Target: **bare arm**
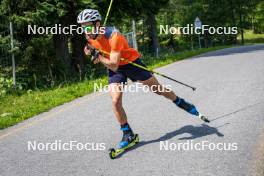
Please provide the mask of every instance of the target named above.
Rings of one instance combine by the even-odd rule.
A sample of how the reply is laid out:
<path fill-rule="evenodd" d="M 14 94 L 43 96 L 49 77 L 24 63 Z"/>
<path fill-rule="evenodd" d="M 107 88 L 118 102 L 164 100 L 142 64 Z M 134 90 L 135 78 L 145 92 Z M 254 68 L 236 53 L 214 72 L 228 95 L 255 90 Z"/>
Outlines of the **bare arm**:
<path fill-rule="evenodd" d="M 107 68 L 113 71 L 116 71 L 118 68 L 121 57 L 121 52 L 111 52 L 110 55 L 110 59 L 108 59 L 102 56 L 99 57 L 100 62 L 104 64 Z"/>

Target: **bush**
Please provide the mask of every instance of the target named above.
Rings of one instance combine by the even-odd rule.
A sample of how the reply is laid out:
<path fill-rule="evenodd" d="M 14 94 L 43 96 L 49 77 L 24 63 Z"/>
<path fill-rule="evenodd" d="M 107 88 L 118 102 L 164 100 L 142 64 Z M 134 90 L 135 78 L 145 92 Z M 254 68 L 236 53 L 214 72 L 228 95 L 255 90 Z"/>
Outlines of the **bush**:
<path fill-rule="evenodd" d="M 12 88 L 13 83 L 13 80 L 12 79 L 8 79 L 3 77 L 0 77 L 0 97 L 2 97 L 6 95 L 7 93 L 11 92 L 13 87 Z"/>
<path fill-rule="evenodd" d="M 0 75 L 0 98 L 4 97 L 5 95 L 14 93 L 15 92 L 22 91 L 23 89 L 23 88 L 22 84 L 18 83 L 17 82 L 15 89 L 13 85 L 13 79 L 11 78 L 7 78 L 3 76 L 5 75 Z"/>

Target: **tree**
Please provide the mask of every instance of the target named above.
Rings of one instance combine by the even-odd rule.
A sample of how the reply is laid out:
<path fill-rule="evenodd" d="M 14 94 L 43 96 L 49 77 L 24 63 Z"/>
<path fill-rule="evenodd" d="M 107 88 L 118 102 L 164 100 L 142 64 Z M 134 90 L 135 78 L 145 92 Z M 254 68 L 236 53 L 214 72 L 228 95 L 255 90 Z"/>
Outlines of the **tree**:
<path fill-rule="evenodd" d="M 148 29 L 149 33 L 148 33 L 150 40 L 151 47 L 155 53 L 158 48 L 159 50 L 159 43 L 157 29 L 157 23 L 155 15 L 158 13 L 161 8 L 167 4 L 169 0 L 158 0 L 154 1 L 142 0 L 114 0 L 109 21 L 111 23 L 119 25 L 122 24 L 123 20 L 124 20 L 128 18 L 136 20 L 140 19 L 145 18 L 148 25 Z M 98 3 L 97 4 L 99 8 L 100 6 L 100 11 L 104 14 L 105 14 L 109 4 L 110 3 L 105 0 Z"/>
<path fill-rule="evenodd" d="M 253 31 L 256 33 L 264 33 L 264 1 L 262 1 L 258 3 L 253 13 L 253 18 L 252 16 L 253 22 Z"/>
<path fill-rule="evenodd" d="M 51 27 L 57 24 L 61 24 L 62 27 L 76 24 L 76 18 L 79 12 L 85 8 L 89 7 L 95 7 L 91 0 L 76 0 L 78 1 L 70 0 L 65 1 L 59 0 L 46 0 L 42 1 L 28 0 L 3 0 L 0 7 L 2 16 L 7 16 L 10 21 L 13 21 L 15 32 L 15 39 L 21 44 L 19 45 L 20 51 L 17 58 L 21 59 L 21 64 L 24 63 L 24 69 L 31 75 L 37 75 L 37 77 L 44 77 L 43 81 L 47 80 L 49 81 L 59 79 L 74 77 L 74 74 L 84 69 L 84 58 L 82 49 L 85 43 L 81 36 L 76 34 L 71 35 L 59 34 L 53 35 L 49 34 L 45 35 L 36 35 L 28 34 L 27 27 L 29 24 L 44 27 Z M 39 46 L 43 47 L 40 50 Z"/>

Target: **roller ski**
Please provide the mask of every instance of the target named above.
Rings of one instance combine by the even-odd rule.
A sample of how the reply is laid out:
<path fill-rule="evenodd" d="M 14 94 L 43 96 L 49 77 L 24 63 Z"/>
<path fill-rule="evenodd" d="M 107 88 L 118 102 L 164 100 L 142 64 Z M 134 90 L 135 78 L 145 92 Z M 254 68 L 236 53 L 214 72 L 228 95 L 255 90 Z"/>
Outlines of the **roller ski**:
<path fill-rule="evenodd" d="M 109 155 L 111 159 L 114 159 L 121 154 L 125 152 L 125 151 L 139 143 L 139 139 L 138 134 L 134 134 L 132 130 L 128 124 L 124 124 L 126 125 L 121 126 L 121 130 L 123 131 L 123 136 L 121 142 L 119 143 L 119 147 L 118 149 L 114 149 L 114 148 L 109 149 Z"/>
<path fill-rule="evenodd" d="M 198 111 L 194 105 L 185 101 L 183 98 L 177 97 L 175 101 L 173 101 L 178 107 L 195 116 L 197 116 L 202 120 L 207 123 L 211 122 L 209 121 L 211 120 L 208 120 L 205 116 L 198 112 Z"/>

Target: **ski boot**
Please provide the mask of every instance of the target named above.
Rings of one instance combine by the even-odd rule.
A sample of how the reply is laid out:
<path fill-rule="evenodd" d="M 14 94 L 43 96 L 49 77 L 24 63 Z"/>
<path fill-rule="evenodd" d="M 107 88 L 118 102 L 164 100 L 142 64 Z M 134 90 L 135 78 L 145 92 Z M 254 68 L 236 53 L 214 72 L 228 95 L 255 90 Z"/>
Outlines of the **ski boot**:
<path fill-rule="evenodd" d="M 196 107 L 192 104 L 187 102 L 183 99 L 179 97 L 177 97 L 175 101 L 173 101 L 177 106 L 191 114 L 197 116 L 202 120 L 207 123 L 211 122 L 203 115 L 197 111 Z"/>
<path fill-rule="evenodd" d="M 123 131 L 123 135 L 122 139 L 119 144 L 119 148 L 118 149 L 114 149 L 114 148 L 109 149 L 109 155 L 111 159 L 114 159 L 119 155 L 125 152 L 125 151 L 138 143 L 139 143 L 139 139 L 138 134 L 134 134 L 132 130 L 128 124 L 126 124 L 121 126 L 121 130 Z"/>

